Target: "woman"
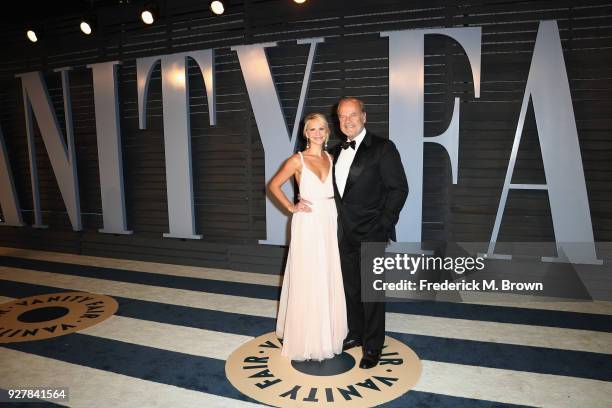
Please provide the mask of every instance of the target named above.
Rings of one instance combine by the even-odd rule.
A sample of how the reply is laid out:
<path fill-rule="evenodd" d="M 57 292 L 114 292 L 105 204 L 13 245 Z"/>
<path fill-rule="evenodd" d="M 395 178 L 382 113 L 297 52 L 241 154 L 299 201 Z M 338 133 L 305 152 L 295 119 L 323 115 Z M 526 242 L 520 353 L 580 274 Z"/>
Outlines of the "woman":
<path fill-rule="evenodd" d="M 346 308 L 337 239 L 337 217 L 332 180 L 332 157 L 324 150 L 329 136 L 329 126 L 325 116 L 319 113 L 312 113 L 305 118 L 303 134 L 307 141 L 306 149 L 290 157 L 269 183 L 269 191 L 285 209 L 293 213 L 291 227 L 291 239 L 281 295 L 276 330 L 277 336 L 283 339 L 282 355 L 294 360 L 322 360 L 341 353 L 343 341 L 347 334 Z M 296 205 L 282 192 L 281 186 L 294 175 L 300 191 L 300 200 Z"/>

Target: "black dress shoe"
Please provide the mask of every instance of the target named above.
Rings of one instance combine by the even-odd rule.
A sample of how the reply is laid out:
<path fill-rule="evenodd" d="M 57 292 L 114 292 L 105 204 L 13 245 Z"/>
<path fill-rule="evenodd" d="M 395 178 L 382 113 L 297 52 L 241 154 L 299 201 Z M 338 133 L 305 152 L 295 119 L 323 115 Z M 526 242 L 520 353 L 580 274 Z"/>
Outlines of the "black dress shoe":
<path fill-rule="evenodd" d="M 364 350 L 364 353 L 359 365 L 359 368 L 364 369 L 369 369 L 375 367 L 378 363 L 380 359 L 381 354 L 381 350 Z"/>
<path fill-rule="evenodd" d="M 343 345 L 342 350 L 345 351 L 355 347 L 361 346 L 361 341 L 357 339 L 346 339 L 343 341 Z"/>

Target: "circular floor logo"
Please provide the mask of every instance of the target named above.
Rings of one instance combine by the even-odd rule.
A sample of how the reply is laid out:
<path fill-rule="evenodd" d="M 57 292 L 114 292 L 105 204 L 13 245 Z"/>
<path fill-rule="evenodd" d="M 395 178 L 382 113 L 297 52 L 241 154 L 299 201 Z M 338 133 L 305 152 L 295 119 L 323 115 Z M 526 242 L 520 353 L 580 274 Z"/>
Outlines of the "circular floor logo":
<path fill-rule="evenodd" d="M 274 333 L 268 333 L 245 343 L 231 354 L 226 363 L 226 374 L 231 383 L 241 392 L 258 401 L 275 406 L 284 407 L 326 406 L 343 407 L 352 407 L 375 406 L 397 398 L 412 388 L 417 382 L 421 373 L 421 363 L 417 355 L 404 344 L 390 337 L 385 337 L 385 344 L 379 364 L 374 368 L 366 370 L 358 368 L 358 363 L 361 358 L 361 348 L 353 348 L 332 359 L 321 362 L 293 362 L 279 354 L 282 346 Z"/>
<path fill-rule="evenodd" d="M 0 305 L 0 343 L 5 343 L 29 341 L 55 337 L 81 330 L 99 323 L 105 320 L 116 312 L 118 308 L 118 304 L 115 299 L 105 295 L 87 293 L 83 292 L 64 292 L 23 298 Z"/>

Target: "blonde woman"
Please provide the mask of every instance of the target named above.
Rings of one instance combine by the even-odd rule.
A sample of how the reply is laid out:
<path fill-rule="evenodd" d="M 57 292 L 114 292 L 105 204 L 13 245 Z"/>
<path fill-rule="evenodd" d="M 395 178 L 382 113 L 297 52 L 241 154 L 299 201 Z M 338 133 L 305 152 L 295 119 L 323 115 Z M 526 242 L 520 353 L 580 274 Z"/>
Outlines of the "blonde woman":
<path fill-rule="evenodd" d="M 323 114 L 313 113 L 305 117 L 303 134 L 307 141 L 306 149 L 288 158 L 282 167 L 269 183 L 269 192 L 286 210 L 292 213 L 291 228 L 291 239 L 281 294 L 276 331 L 277 336 L 283 339 L 282 355 L 294 360 L 324 360 L 342 352 L 343 342 L 348 332 L 345 300 L 337 237 L 337 213 L 334 198 L 332 167 L 332 158 L 325 150 L 330 132 L 328 122 Z M 287 198 L 280 187 L 293 176 L 299 185 L 300 201 L 296 204 Z"/>

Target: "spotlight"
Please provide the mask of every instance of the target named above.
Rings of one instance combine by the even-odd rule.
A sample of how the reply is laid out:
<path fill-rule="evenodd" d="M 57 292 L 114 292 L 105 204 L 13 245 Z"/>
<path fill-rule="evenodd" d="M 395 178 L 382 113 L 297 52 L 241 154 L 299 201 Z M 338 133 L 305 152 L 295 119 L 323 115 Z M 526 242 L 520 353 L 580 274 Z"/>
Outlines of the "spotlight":
<path fill-rule="evenodd" d="M 226 8 L 226 2 L 224 1 L 219 0 L 215 0 L 210 2 L 210 8 L 212 12 L 218 15 L 219 15 L 223 14 Z"/>
<path fill-rule="evenodd" d="M 33 43 L 35 43 L 39 40 L 35 31 L 31 29 L 28 29 L 26 33 L 27 38 Z"/>
<path fill-rule="evenodd" d="M 95 24 L 93 19 L 88 17 L 81 19 L 80 25 L 80 29 L 84 34 L 89 35 L 93 34 L 93 32 L 95 28 Z"/>
<path fill-rule="evenodd" d="M 155 19 L 152 12 L 148 10 L 146 10 L 141 13 L 141 18 L 144 23 L 149 25 L 153 23 L 155 20 Z"/>
<path fill-rule="evenodd" d="M 293 0 L 294 2 L 298 4 L 302 4 L 305 3 L 306 0 Z"/>
<path fill-rule="evenodd" d="M 141 10 L 141 14 L 140 14 L 142 22 L 148 25 L 153 24 L 159 17 L 158 6 L 154 3 L 147 3 Z"/>

